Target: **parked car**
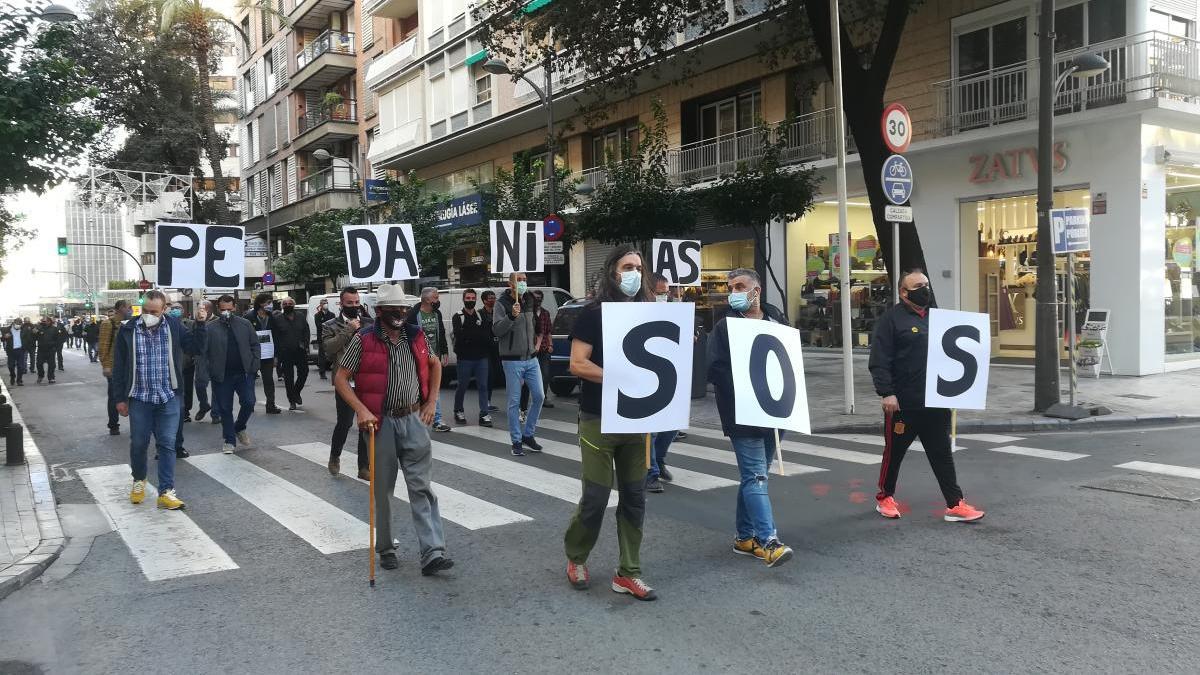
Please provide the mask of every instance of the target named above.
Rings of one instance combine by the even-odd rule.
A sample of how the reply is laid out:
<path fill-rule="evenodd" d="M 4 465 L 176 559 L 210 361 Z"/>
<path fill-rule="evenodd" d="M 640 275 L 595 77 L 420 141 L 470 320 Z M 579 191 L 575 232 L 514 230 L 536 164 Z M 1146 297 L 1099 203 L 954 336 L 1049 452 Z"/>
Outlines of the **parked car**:
<path fill-rule="evenodd" d="M 569 372 L 570 353 L 570 335 L 579 314 L 590 300 L 572 300 L 559 308 L 552 325 L 553 347 L 550 368 L 550 389 L 556 396 L 563 397 L 570 396 L 579 384 L 579 378 Z"/>

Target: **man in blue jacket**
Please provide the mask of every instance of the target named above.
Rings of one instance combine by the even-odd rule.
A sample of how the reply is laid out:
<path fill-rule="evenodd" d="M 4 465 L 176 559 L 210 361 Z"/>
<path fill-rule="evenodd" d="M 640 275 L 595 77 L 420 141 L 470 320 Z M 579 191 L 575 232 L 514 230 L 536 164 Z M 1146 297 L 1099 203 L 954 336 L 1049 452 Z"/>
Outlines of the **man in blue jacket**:
<path fill-rule="evenodd" d="M 151 290 L 145 295 L 142 316 L 121 326 L 116 338 L 113 376 L 117 413 L 129 417 L 131 430 L 130 459 L 133 481 L 130 497 L 132 503 L 140 505 L 146 494 L 147 454 L 150 436 L 153 432 L 158 452 L 158 508 L 172 510 L 184 508 L 184 502 L 177 497 L 174 484 L 175 446 L 182 408 L 177 397 L 181 395 L 183 353 L 195 354 L 204 340 L 204 327 L 200 325 L 194 335 L 185 329 L 177 318 L 165 314 L 167 299 L 161 291 Z"/>

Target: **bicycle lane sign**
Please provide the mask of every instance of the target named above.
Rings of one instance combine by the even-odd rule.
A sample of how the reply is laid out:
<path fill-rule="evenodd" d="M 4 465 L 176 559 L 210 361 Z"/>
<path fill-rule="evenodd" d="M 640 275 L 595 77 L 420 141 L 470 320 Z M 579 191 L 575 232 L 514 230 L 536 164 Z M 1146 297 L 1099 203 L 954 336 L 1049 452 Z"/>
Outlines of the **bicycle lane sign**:
<path fill-rule="evenodd" d="M 896 205 L 902 205 L 908 202 L 912 196 L 914 185 L 914 177 L 910 163 L 903 156 L 893 154 L 884 162 L 881 174 L 881 180 L 885 195 L 889 202 Z"/>

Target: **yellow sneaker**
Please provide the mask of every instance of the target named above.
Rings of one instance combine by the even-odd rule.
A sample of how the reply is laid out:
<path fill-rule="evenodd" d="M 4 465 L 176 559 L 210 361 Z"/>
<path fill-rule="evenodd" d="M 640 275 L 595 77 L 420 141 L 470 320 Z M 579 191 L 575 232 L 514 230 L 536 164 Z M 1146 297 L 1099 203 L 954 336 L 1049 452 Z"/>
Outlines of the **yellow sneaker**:
<path fill-rule="evenodd" d="M 130 501 L 134 504 L 139 504 L 144 501 L 145 493 L 146 480 L 134 480 L 133 483 L 130 494 Z"/>
<path fill-rule="evenodd" d="M 735 539 L 733 547 L 735 553 L 742 555 L 752 556 L 761 559 L 765 558 L 765 553 L 763 548 L 759 542 L 753 537 L 745 539 Z"/>
<path fill-rule="evenodd" d="M 777 539 L 771 539 L 762 548 L 764 554 L 762 558 L 769 567 L 773 567 L 785 563 L 793 557 L 793 550 L 781 542 Z"/>
<path fill-rule="evenodd" d="M 174 489 L 169 489 L 162 492 L 158 498 L 157 503 L 158 508 L 172 510 L 176 510 L 185 508 L 185 503 L 177 497 Z"/>

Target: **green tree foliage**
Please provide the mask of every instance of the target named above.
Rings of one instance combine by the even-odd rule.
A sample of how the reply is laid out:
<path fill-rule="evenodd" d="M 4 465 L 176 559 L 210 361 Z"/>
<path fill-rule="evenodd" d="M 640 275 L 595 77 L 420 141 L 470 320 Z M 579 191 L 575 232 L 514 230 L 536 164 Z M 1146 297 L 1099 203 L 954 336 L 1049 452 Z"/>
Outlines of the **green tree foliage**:
<path fill-rule="evenodd" d="M 388 203 L 380 209 L 389 223 L 407 223 L 412 225 L 415 243 L 418 249 L 418 259 L 423 275 L 430 276 L 445 272 L 447 258 L 455 245 L 455 238 L 436 227 L 437 219 L 436 212 L 446 201 L 446 196 L 428 193 L 424 182 L 419 179 L 414 172 L 409 172 L 404 182 L 390 178 L 387 181 L 389 197 Z"/>
<path fill-rule="evenodd" d="M 710 34 L 723 28 L 729 19 L 726 0 L 621 0 L 615 3 L 590 0 L 556 0 L 532 12 L 522 11 L 528 0 L 499 0 L 479 6 L 475 16 L 484 23 L 479 37 L 488 51 L 518 63 L 537 63 L 554 44 L 556 70 L 588 72 L 587 95 L 576 98 L 589 101 L 588 112 L 601 115 L 611 102 L 666 81 L 679 81 L 695 74 L 712 46 L 701 43 L 682 49 L 676 45 L 677 33 Z M 891 246 L 891 229 L 882 216 L 886 202 L 877 178 L 888 153 L 880 138 L 879 125 L 886 87 L 908 17 L 921 4 L 921 0 L 839 0 L 841 53 L 833 54 L 829 0 L 764 0 L 765 10 L 754 31 L 763 59 L 772 64 L 822 68 L 830 78 L 835 57 L 840 59 L 843 69 L 845 113 L 849 131 L 855 140 L 879 239 L 884 248 Z M 925 266 L 916 227 L 901 230 L 901 267 Z"/>
<path fill-rule="evenodd" d="M 566 227 L 562 240 L 568 248 L 575 239 L 576 231 L 573 218 L 562 215 L 564 211 L 571 211 L 578 206 L 577 179 L 572 177 L 570 169 L 564 166 L 555 166 L 556 186 L 554 204 L 552 208 L 547 183 L 541 177 L 544 172 L 545 160 L 532 158 L 529 153 L 522 153 L 516 160 L 511 170 L 503 168 L 497 169 L 490 185 L 476 186 L 488 194 L 484 209 L 485 220 L 519 220 L 542 219 L 553 211 L 563 217 Z M 488 229 L 486 224 L 458 231 L 459 241 L 485 244 L 488 240 Z"/>
<path fill-rule="evenodd" d="M 139 282 L 135 280 L 110 280 L 107 286 L 108 290 L 135 290 L 139 289 Z"/>
<path fill-rule="evenodd" d="M 680 235 L 694 230 L 696 226 L 696 210 L 694 200 L 689 193 L 677 189 L 668 179 L 666 114 L 661 102 L 656 100 L 652 105 L 654 121 L 652 126 L 640 124 L 639 137 L 641 141 L 636 148 L 626 148 L 626 161 L 606 163 L 607 180 L 595 192 L 591 200 L 576 218 L 576 234 L 580 240 L 594 240 L 610 244 L 643 241 Z"/>
<path fill-rule="evenodd" d="M 342 227 L 346 224 L 362 222 L 362 209 L 353 208 L 323 212 L 288 227 L 292 249 L 274 262 L 274 271 L 280 279 L 301 283 L 313 280 L 329 280 L 336 284 L 338 277 L 348 273 Z"/>

